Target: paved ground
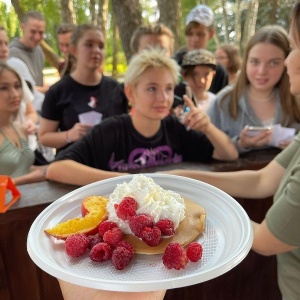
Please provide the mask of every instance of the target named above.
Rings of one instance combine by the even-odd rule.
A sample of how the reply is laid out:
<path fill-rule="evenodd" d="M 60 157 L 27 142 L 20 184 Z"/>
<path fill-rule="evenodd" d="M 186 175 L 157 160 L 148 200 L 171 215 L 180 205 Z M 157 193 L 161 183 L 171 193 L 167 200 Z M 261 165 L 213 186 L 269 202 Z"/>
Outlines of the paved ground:
<path fill-rule="evenodd" d="M 54 68 L 46 68 L 48 69 L 44 69 L 43 71 L 45 82 L 45 84 L 51 85 L 58 81 L 60 78 L 58 71 Z"/>

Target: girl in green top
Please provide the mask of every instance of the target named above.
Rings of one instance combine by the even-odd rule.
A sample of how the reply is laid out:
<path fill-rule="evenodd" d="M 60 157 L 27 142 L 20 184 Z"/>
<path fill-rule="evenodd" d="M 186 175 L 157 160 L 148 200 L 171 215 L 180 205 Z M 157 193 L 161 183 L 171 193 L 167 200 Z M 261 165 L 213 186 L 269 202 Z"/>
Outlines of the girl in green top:
<path fill-rule="evenodd" d="M 24 128 L 14 122 L 14 120 L 19 111 L 23 94 L 21 80 L 16 71 L 4 63 L 0 61 L 0 175 L 7 175 L 13 178 L 14 184 L 21 184 L 45 180 L 44 171 L 45 173 L 44 167 L 39 167 L 33 170 L 34 155 L 33 151 L 28 147 L 27 136 Z"/>

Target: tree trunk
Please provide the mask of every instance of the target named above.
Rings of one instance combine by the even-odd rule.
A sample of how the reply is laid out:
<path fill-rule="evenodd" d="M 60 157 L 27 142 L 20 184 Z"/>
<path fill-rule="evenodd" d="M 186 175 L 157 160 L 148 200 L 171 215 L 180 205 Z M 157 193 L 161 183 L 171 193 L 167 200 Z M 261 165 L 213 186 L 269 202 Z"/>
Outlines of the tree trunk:
<path fill-rule="evenodd" d="M 225 26 L 225 30 L 224 41 L 226 44 L 229 43 L 229 39 L 228 24 L 227 13 L 226 6 L 226 2 L 228 1 L 222 0 L 222 5 L 223 13 L 222 13 L 224 25 Z"/>
<path fill-rule="evenodd" d="M 58 70 L 59 65 L 64 59 L 57 54 L 43 39 L 40 44 L 40 45 L 42 48 L 45 55 L 46 60 L 54 67 Z"/>
<path fill-rule="evenodd" d="M 241 4 L 241 0 L 236 0 L 235 15 L 235 23 L 234 27 L 235 33 L 235 45 L 238 45 L 240 48 L 241 40 L 241 17 L 242 11 Z M 242 50 L 241 48 L 240 50 Z"/>
<path fill-rule="evenodd" d="M 179 0 L 175 0 L 171 1 L 167 0 L 157 0 L 158 7 L 160 12 L 160 17 L 159 21 L 171 29 L 174 34 L 175 40 L 174 50 L 177 50 L 180 46 L 180 41 L 181 25 L 180 27 L 181 21 L 180 23 L 181 17 L 181 1 Z"/>
<path fill-rule="evenodd" d="M 108 21 L 108 0 L 99 0 L 99 13 L 98 24 L 101 28 L 102 32 L 104 36 L 104 40 L 106 41 L 107 32 L 106 31 L 106 25 Z"/>
<path fill-rule="evenodd" d="M 19 0 L 11 0 L 11 2 L 17 15 L 19 19 L 19 20 L 23 20 L 22 19 L 24 15 L 24 9 L 23 9 L 21 4 Z M 20 22 L 21 24 L 21 21 Z"/>
<path fill-rule="evenodd" d="M 61 8 L 61 18 L 63 23 L 67 23 L 76 24 L 76 18 L 73 4 L 73 0 L 60 0 Z"/>
<path fill-rule="evenodd" d="M 277 19 L 276 17 L 278 6 L 278 2 L 277 0 L 273 0 L 272 9 L 270 17 L 270 20 L 271 24 L 275 24 Z"/>
<path fill-rule="evenodd" d="M 90 4 L 89 3 L 89 7 L 91 18 L 91 23 L 95 25 L 97 25 L 97 19 L 96 15 L 97 17 L 96 10 L 96 4 L 95 0 L 89 0 Z"/>
<path fill-rule="evenodd" d="M 119 40 L 118 28 L 115 22 L 113 20 L 112 24 L 113 30 L 113 51 L 112 68 L 112 75 L 115 79 L 117 77 L 118 73 L 117 67 L 118 63 L 118 57 L 117 59 L 118 49 L 118 38 Z"/>
<path fill-rule="evenodd" d="M 112 0 L 113 14 L 115 16 L 115 20 L 118 26 L 121 39 L 123 48 L 127 61 L 128 63 L 132 55 L 130 49 L 130 41 L 132 34 L 136 29 L 136 28 L 142 24 L 141 8 L 138 0 Z"/>
<path fill-rule="evenodd" d="M 259 5 L 259 1 L 257 0 L 251 0 L 251 2 L 249 4 L 248 12 L 245 24 L 244 29 L 243 39 L 241 47 L 242 47 L 242 51 L 243 51 L 252 35 L 255 33 L 255 27 L 257 18 L 257 14 Z"/>

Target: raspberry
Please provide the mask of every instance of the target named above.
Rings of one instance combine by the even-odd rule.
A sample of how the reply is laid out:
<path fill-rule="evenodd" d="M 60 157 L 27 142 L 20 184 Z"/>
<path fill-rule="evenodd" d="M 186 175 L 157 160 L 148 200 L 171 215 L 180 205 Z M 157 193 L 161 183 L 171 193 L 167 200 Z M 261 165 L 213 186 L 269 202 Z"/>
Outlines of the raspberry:
<path fill-rule="evenodd" d="M 132 232 L 135 236 L 140 237 L 141 231 L 146 227 L 153 227 L 154 223 L 154 220 L 152 216 L 145 214 L 141 214 L 131 217 L 129 220 L 129 225 Z"/>
<path fill-rule="evenodd" d="M 164 236 L 171 236 L 175 234 L 175 229 L 174 222 L 168 219 L 160 219 L 156 224 L 157 227 L 161 230 L 161 234 Z"/>
<path fill-rule="evenodd" d="M 146 227 L 142 230 L 141 235 L 141 239 L 148 245 L 153 247 L 158 245 L 160 243 L 161 239 L 161 232 L 159 228 L 155 226 L 151 228 L 150 227 Z"/>
<path fill-rule="evenodd" d="M 103 237 L 103 241 L 105 242 L 114 248 L 117 247 L 118 243 L 123 239 L 123 235 L 122 231 L 118 228 L 112 228 L 114 229 L 105 232 Z"/>
<path fill-rule="evenodd" d="M 118 247 L 123 247 L 129 250 L 132 254 L 133 256 L 134 252 L 134 247 L 129 243 L 123 240 L 119 242 L 117 246 Z"/>
<path fill-rule="evenodd" d="M 174 242 L 176 243 L 169 243 L 166 248 L 162 258 L 163 259 L 163 263 L 168 269 L 172 269 L 173 268 L 177 270 L 182 269 L 184 269 L 188 261 L 188 259 L 185 250 L 181 245 L 181 244 Z"/>
<path fill-rule="evenodd" d="M 125 197 L 119 204 L 119 205 L 115 207 L 117 216 L 121 219 L 125 221 L 136 214 L 137 207 L 138 205 L 136 201 L 131 197 Z"/>
<path fill-rule="evenodd" d="M 100 237 L 104 237 L 103 236 L 105 232 L 114 228 L 118 228 L 118 225 L 114 222 L 106 220 L 106 221 L 101 222 L 99 226 L 99 233 Z"/>
<path fill-rule="evenodd" d="M 131 251 L 124 247 L 120 246 L 115 249 L 112 254 L 112 258 L 111 259 L 113 264 L 117 270 L 123 270 L 130 262 L 133 256 L 133 254 Z"/>
<path fill-rule="evenodd" d="M 91 250 L 89 255 L 91 260 L 96 262 L 100 262 L 105 261 L 110 259 L 112 255 L 112 251 L 110 247 L 107 243 L 101 242 L 97 244 L 91 249 Z"/>
<path fill-rule="evenodd" d="M 103 239 L 98 235 L 100 234 L 95 234 L 97 235 L 93 235 L 87 236 L 87 237 L 89 241 L 89 243 L 88 248 L 90 249 L 98 243 L 103 242 Z"/>
<path fill-rule="evenodd" d="M 65 241 L 65 249 L 68 256 L 73 257 L 78 257 L 84 254 L 88 248 L 89 242 L 88 238 L 83 234 L 74 234 L 69 236 L 68 236 L 66 240 Z"/>
<path fill-rule="evenodd" d="M 202 245 L 196 242 L 193 242 L 188 245 L 186 252 L 188 259 L 192 262 L 196 262 L 201 259 L 203 251 Z"/>

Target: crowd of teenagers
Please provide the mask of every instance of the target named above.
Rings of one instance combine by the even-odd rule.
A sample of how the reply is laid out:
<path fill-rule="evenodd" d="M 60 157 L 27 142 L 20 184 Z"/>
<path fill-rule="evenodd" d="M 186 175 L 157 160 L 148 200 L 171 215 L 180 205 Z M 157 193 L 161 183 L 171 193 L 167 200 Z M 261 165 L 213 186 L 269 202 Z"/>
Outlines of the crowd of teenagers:
<path fill-rule="evenodd" d="M 260 224 L 253 222 L 254 238 L 252 250 L 263 255 L 277 255 L 278 265 L 278 282 L 283 299 L 300 299 L 299 279 L 300 275 L 300 201 L 298 195 L 300 191 L 300 137 L 297 133 L 300 128 L 300 76 L 300 2 L 293 9 L 289 35 L 280 25 L 269 25 L 258 29 L 248 42 L 242 57 L 237 47 L 229 44 L 218 46 L 214 53 L 206 49 L 215 32 L 213 11 L 205 5 L 196 5 L 186 17 L 185 29 L 186 45 L 174 53 L 174 36 L 171 30 L 163 24 L 142 25 L 132 34 L 131 47 L 132 55 L 122 84 L 102 72 L 105 59 L 105 40 L 100 28 L 90 24 L 72 25 L 63 23 L 57 30 L 58 47 L 65 58 L 58 61 L 56 65 L 62 78 L 50 86 L 44 83 L 43 76 L 45 57 L 41 44 L 46 28 L 45 18 L 39 13 L 34 11 L 26 13 L 21 23 L 23 35 L 9 42 L 5 28 L 0 25 L 0 175 L 9 175 L 17 185 L 45 180 L 50 180 L 77 185 L 83 185 L 147 168 L 167 164 L 174 164 L 174 168 L 169 173 L 188 177 L 207 182 L 221 189 L 234 197 L 249 198 L 262 198 L 274 196 L 274 203 Z M 282 150 L 267 166 L 258 171 L 210 172 L 176 169 L 176 164 L 183 161 L 202 162 L 236 160 L 242 152 L 275 147 Z M 103 299 L 163 299 L 165 291 L 142 293 L 121 293 L 88 289 L 60 281 L 61 288 L 65 299 L 77 299 L 79 293 L 84 298 Z M 273 126 L 295 129 L 295 135 L 273 143 Z M 249 133 L 249 125 L 266 129 L 254 134 Z"/>

